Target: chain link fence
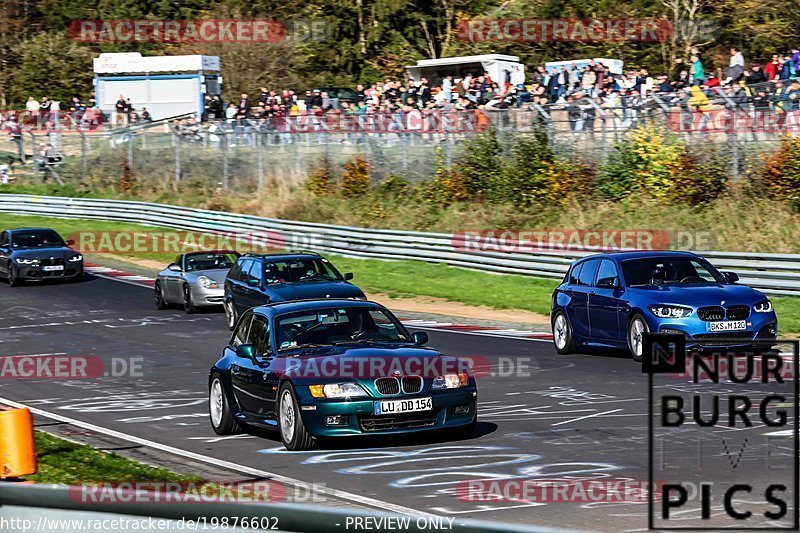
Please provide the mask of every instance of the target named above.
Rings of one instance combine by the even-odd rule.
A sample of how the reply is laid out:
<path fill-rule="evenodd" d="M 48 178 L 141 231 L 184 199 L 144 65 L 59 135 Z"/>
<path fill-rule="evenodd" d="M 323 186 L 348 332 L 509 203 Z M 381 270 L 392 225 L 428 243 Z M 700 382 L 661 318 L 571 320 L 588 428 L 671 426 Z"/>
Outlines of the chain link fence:
<path fill-rule="evenodd" d="M 601 165 L 630 129 L 648 120 L 666 126 L 695 149 L 718 155 L 734 180 L 743 176 L 791 130 L 786 125 L 787 116 L 793 120 L 796 110 L 774 120 L 772 110 L 718 108 L 701 112 L 665 103 L 656 98 L 635 106 L 604 106 L 587 99 L 546 106 L 532 105 L 526 109 L 456 111 L 429 117 L 422 113 L 391 117 L 380 125 L 372 116 L 345 122 L 339 114 L 323 119 L 285 121 L 249 120 L 202 123 L 184 120 L 166 121 L 117 129 L 109 132 L 65 132 L 55 141 L 67 159 L 61 174 L 68 178 L 89 176 L 112 181 L 134 178 L 144 184 L 155 182 L 191 185 L 200 183 L 214 188 L 254 191 L 271 184 L 298 185 L 327 158 L 329 168 L 337 168 L 360 157 L 366 162 L 372 179 L 377 182 L 395 174 L 413 182 L 431 178 L 439 167 L 450 168 L 463 151 L 465 139 L 492 128 L 504 146 L 516 135 L 538 132 L 559 157 L 578 159 L 592 165 Z"/>

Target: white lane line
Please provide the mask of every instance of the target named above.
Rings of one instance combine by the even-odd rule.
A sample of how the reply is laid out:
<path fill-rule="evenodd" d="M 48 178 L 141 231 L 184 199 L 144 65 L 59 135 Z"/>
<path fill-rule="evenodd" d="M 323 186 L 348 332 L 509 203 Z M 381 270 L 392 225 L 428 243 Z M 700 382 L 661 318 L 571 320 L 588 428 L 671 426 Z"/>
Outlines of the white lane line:
<path fill-rule="evenodd" d="M 446 329 L 433 327 L 409 325 L 413 329 L 419 329 L 463 335 L 474 335 L 492 337 L 507 339 L 518 340 L 541 342 L 552 343 L 552 339 L 547 339 L 525 336 L 506 336 L 493 334 L 491 330 L 487 331 L 470 331 Z"/>
<path fill-rule="evenodd" d="M 0 397 L 0 404 L 18 408 L 28 408 L 32 413 L 59 421 L 68 423 L 78 427 L 138 444 L 179 456 L 237 472 L 270 479 L 284 484 L 298 486 L 305 486 L 310 483 L 296 479 L 224 460 L 185 450 L 121 432 L 22 404 L 12 400 Z M 432 517 L 436 515 L 387 502 L 327 487 L 317 487 L 318 491 L 340 499 L 346 500 L 376 508 L 407 515 Z"/>

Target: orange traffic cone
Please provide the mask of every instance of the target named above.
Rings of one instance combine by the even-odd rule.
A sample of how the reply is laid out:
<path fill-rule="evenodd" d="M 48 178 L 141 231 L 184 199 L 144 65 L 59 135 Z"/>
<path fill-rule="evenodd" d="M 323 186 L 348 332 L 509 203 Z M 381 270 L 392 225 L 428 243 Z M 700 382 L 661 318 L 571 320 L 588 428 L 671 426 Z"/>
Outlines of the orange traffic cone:
<path fill-rule="evenodd" d="M 0 479 L 14 478 L 35 473 L 37 469 L 37 465 L 33 431 L 32 418 L 30 412 L 27 408 L 0 408 Z"/>

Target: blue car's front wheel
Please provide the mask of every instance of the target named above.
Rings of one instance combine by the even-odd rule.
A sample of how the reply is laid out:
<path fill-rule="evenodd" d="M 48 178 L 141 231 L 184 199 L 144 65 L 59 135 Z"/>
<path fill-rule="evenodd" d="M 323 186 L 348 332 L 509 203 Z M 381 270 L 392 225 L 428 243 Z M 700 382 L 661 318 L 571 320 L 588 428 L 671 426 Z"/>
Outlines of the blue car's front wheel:
<path fill-rule="evenodd" d="M 649 331 L 649 327 L 642 316 L 636 313 L 630 320 L 628 324 L 628 332 L 627 336 L 628 340 L 628 344 L 633 360 L 641 363 L 643 351 L 643 334 Z"/>

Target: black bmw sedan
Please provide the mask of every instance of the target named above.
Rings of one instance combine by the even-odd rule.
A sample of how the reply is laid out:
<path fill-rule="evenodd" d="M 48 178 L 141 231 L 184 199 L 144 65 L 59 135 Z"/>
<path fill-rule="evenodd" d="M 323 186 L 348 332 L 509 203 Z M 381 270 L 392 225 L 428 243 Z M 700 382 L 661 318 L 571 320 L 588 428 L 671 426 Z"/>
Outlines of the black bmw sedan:
<path fill-rule="evenodd" d="M 78 252 L 70 248 L 56 231 L 46 228 L 20 228 L 0 231 L 0 274 L 8 280 L 10 286 L 15 287 L 32 280 L 58 280 L 77 281 L 83 279 L 83 256 Z"/>

